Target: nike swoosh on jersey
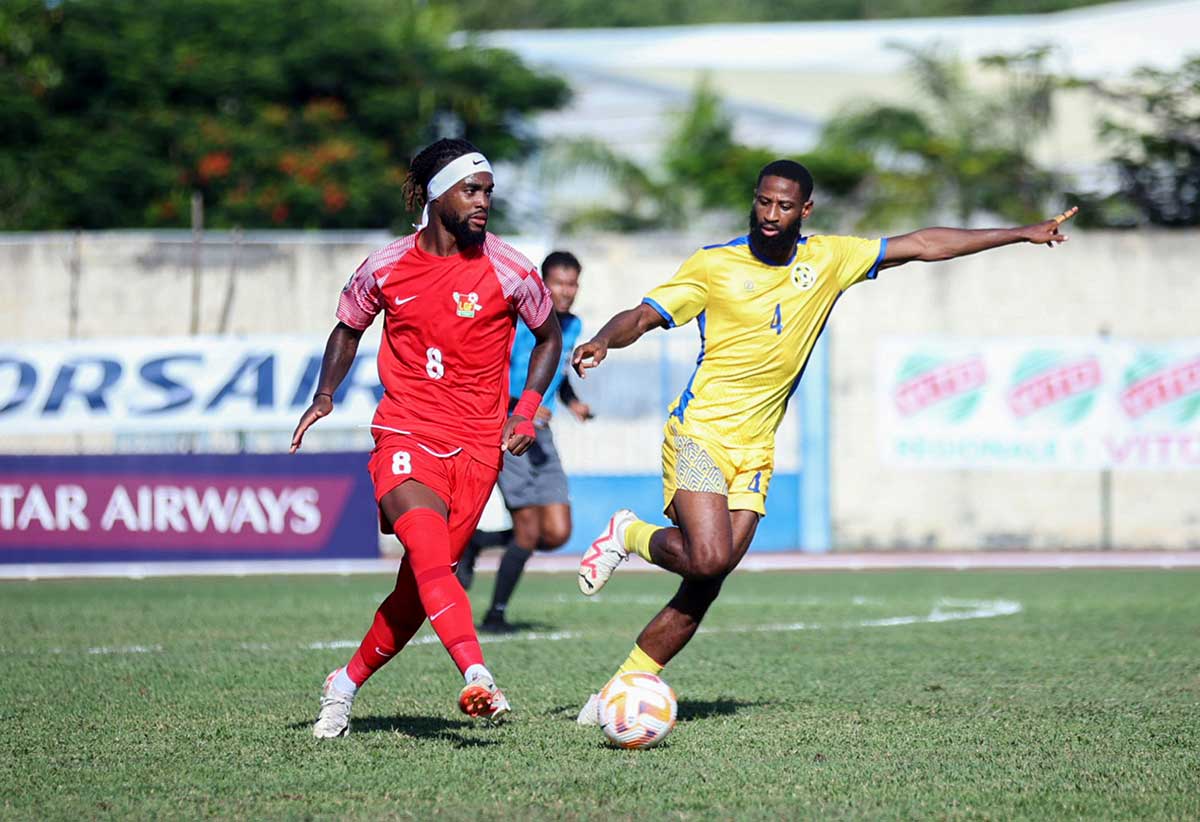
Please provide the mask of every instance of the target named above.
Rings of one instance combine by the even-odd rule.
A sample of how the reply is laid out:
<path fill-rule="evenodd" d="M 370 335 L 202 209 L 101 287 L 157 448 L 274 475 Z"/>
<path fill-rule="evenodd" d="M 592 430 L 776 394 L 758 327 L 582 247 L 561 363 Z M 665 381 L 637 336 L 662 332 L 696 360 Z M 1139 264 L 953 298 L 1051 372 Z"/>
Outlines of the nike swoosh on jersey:
<path fill-rule="evenodd" d="M 416 295 L 402 299 L 398 297 L 394 298 L 395 305 L 399 306 L 404 304 L 412 300 L 416 299 L 416 297 L 420 295 Z"/>

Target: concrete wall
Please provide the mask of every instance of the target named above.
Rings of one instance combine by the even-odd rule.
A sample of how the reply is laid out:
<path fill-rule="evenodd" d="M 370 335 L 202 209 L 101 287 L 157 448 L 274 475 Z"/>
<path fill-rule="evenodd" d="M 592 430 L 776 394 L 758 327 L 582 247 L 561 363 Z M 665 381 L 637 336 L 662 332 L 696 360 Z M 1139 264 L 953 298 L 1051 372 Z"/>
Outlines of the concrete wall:
<path fill-rule="evenodd" d="M 1200 336 L 1200 279 L 1194 267 L 1200 245 L 1200 232 L 1151 232 L 1096 234 L 1074 232 L 1069 244 L 1053 249 L 1019 246 L 937 265 L 914 264 L 882 273 L 877 283 L 847 292 L 829 326 L 833 345 L 834 517 L 837 543 L 842 546 L 991 547 L 1027 546 L 1057 548 L 1096 546 L 1101 536 L 1100 475 L 1094 472 L 1014 471 L 898 471 L 881 464 L 875 442 L 874 358 L 878 339 L 885 334 L 938 334 L 972 336 L 1028 336 L 1089 335 L 1106 328 L 1112 335 L 1157 341 Z M 1200 472 L 1116 472 L 1112 475 L 1112 542 L 1120 547 L 1200 548 Z"/>
<path fill-rule="evenodd" d="M 833 523 L 837 548 L 1053 548 L 1097 546 L 1102 529 L 1100 475 L 1094 472 L 897 470 L 881 463 L 876 444 L 875 353 L 881 335 L 1080 336 L 1106 329 L 1113 335 L 1159 341 L 1200 335 L 1200 280 L 1193 261 L 1200 257 L 1200 232 L 1074 233 L 1070 244 L 1057 249 L 1013 247 L 954 262 L 885 271 L 876 282 L 856 287 L 841 300 L 827 330 L 832 344 Z M 360 261 L 387 238 L 377 233 L 289 233 L 209 234 L 198 256 L 187 231 L 0 236 L 0 327 L 7 342 L 82 337 L 187 334 L 191 323 L 193 271 L 199 271 L 201 333 L 328 333 L 339 288 Z M 594 236 L 553 243 L 544 238 L 517 241 L 536 261 L 552 244 L 573 249 L 585 264 L 578 310 L 591 331 L 617 310 L 632 306 L 649 287 L 670 275 L 689 252 L 714 238 L 657 234 L 638 236 Z M 1116 472 L 1112 476 L 1112 540 L 1117 547 L 1200 548 L 1200 472 Z M 591 473 L 653 473 L 662 391 L 646 406 L 644 385 L 629 386 L 629 400 L 647 408 L 637 420 L 615 414 L 587 426 L 561 425 L 558 439 L 569 469 Z M 619 382 L 622 366 L 632 375 L 659 355 L 644 349 L 671 350 L 672 360 L 694 355 L 694 330 L 673 331 L 669 344 L 649 341 L 614 356 L 605 379 Z M 87 447 L 78 438 L 48 444 L 0 442 L 3 450 Z M 792 432 L 780 458 L 794 467 Z M 772 497 L 775 510 L 792 502 Z M 663 381 L 678 380 L 672 369 Z"/>

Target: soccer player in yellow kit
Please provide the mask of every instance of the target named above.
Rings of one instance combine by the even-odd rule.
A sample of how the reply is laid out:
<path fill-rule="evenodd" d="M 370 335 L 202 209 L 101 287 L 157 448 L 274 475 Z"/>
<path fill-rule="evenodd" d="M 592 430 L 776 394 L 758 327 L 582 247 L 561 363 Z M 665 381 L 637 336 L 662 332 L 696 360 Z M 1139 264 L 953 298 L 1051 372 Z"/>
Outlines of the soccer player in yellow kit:
<path fill-rule="evenodd" d="M 874 278 L 880 270 L 913 261 L 942 261 L 1014 243 L 1054 244 L 1068 240 L 1059 231 L 1060 224 L 1075 214 L 1074 208 L 1044 222 L 1019 228 L 971 230 L 935 227 L 875 240 L 842 236 L 800 236 L 801 223 L 811 215 L 813 178 L 801 164 L 779 159 L 762 168 L 756 185 L 748 235 L 694 252 L 672 279 L 652 290 L 637 307 L 614 315 L 592 340 L 576 348 L 571 361 L 580 376 L 603 361 L 609 349 L 627 347 L 653 328 L 673 328 L 697 320 L 701 345 L 695 373 L 669 410 L 663 445 L 664 513 L 676 526 L 664 528 L 639 520 L 630 510 L 618 511 L 581 559 L 578 584 L 585 595 L 596 594 L 630 552 L 683 577 L 676 595 L 644 628 L 619 672 L 646 671 L 657 674 L 689 642 L 725 580 L 746 553 L 762 515 L 773 468 L 774 436 L 811 351 L 837 299 L 851 285 Z M 597 723 L 595 694 L 579 714 L 580 724 Z"/>

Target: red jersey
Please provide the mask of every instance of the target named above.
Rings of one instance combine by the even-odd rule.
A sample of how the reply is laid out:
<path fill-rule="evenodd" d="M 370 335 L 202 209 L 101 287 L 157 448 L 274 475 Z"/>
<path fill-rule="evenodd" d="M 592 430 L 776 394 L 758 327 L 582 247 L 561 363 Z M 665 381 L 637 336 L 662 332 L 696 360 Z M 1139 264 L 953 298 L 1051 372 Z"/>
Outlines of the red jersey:
<path fill-rule="evenodd" d="M 342 290 L 337 311 L 338 320 L 355 329 L 366 329 L 380 312 L 384 312 L 384 330 L 378 356 L 378 371 L 384 391 L 372 424 L 374 428 L 410 433 L 431 449 L 444 449 L 442 456 L 460 449 L 497 469 L 501 463 L 500 438 L 507 414 L 510 353 L 517 315 L 532 329 L 542 325 L 552 310 L 551 296 L 529 259 L 489 232 L 482 245 L 446 258 L 419 249 L 416 234 L 401 238 L 369 255 Z"/>

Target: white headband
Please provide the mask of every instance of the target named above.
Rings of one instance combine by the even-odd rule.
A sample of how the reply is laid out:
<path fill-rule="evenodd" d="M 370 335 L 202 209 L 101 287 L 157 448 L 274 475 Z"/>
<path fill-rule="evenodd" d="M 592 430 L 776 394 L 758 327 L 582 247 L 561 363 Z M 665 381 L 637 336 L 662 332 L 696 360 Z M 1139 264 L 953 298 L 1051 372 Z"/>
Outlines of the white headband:
<path fill-rule="evenodd" d="M 427 185 L 427 201 L 422 213 L 419 223 L 415 226 L 418 231 L 426 227 L 429 220 L 429 202 L 439 197 L 459 182 L 472 174 L 483 172 L 494 173 L 490 163 L 481 153 L 473 152 L 461 156 L 452 161 L 435 174 Z"/>

